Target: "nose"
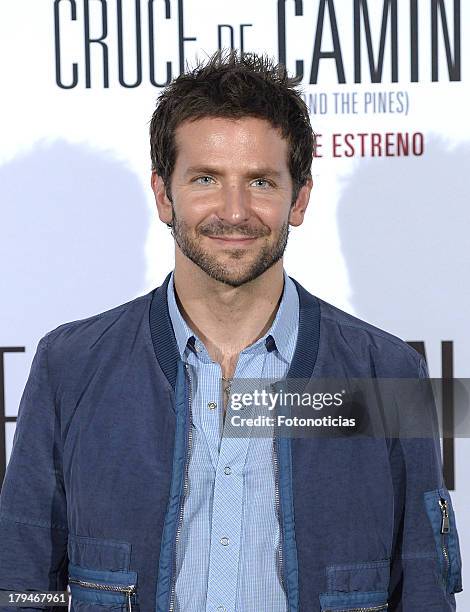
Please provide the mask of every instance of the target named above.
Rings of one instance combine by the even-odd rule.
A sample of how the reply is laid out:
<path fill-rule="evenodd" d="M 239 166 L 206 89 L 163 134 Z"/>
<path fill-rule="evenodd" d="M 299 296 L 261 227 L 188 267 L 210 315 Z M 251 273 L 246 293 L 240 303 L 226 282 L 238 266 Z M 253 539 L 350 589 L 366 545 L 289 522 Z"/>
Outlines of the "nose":
<path fill-rule="evenodd" d="M 234 225 L 242 223 L 248 220 L 250 216 L 250 195 L 246 190 L 243 185 L 237 184 L 231 184 L 229 185 L 225 185 L 222 191 L 220 204 L 218 214 L 219 218 L 229 223 Z"/>

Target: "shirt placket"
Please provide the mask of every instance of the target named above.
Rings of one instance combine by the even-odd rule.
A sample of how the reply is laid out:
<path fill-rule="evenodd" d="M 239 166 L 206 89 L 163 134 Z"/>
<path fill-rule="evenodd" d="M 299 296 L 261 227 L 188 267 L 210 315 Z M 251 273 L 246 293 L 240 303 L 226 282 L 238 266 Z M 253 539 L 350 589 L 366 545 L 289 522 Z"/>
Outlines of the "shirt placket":
<path fill-rule="evenodd" d="M 213 429 L 209 430 L 212 434 L 211 443 L 215 449 L 220 444 L 220 450 L 214 454 L 216 458 L 216 465 L 212 514 L 207 601 L 206 612 L 235 612 L 239 574 L 239 566 L 242 538 L 242 526 L 244 487 L 244 470 L 251 436 L 241 437 L 229 437 L 225 435 L 230 427 L 229 421 L 232 411 L 229 403 L 221 437 L 219 423 L 216 437 Z M 234 377 L 242 377 L 249 361 L 250 378 L 261 377 L 264 359 L 263 350 L 240 354 Z M 220 384 L 218 414 L 220 421 L 223 417 L 223 404 Z"/>

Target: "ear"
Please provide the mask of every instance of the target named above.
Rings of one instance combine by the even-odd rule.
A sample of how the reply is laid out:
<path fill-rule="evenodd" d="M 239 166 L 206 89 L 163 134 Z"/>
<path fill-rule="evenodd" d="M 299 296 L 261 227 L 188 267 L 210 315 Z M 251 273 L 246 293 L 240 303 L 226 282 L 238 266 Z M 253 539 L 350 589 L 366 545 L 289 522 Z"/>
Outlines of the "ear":
<path fill-rule="evenodd" d="M 299 191 L 297 198 L 293 205 L 291 207 L 289 215 L 289 224 L 293 226 L 298 226 L 302 224 L 307 207 L 309 202 L 310 194 L 313 184 L 312 178 L 309 178 Z"/>
<path fill-rule="evenodd" d="M 162 177 L 157 174 L 156 171 L 152 171 L 151 178 L 151 187 L 154 193 L 158 214 L 161 221 L 167 224 L 171 224 L 173 215 L 171 203 L 167 195 L 165 186 Z"/>

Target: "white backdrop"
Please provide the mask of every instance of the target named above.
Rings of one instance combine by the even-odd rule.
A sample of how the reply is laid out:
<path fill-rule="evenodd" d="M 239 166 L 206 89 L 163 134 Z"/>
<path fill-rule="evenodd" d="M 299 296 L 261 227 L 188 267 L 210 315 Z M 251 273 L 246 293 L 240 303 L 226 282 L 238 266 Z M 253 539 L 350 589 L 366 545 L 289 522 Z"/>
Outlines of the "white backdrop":
<path fill-rule="evenodd" d="M 305 224 L 291 231 L 284 267 L 310 291 L 341 308 L 410 341 L 424 342 L 431 376 L 441 376 L 441 342 L 452 341 L 454 376 L 470 377 L 470 329 L 467 322 L 470 303 L 468 242 L 470 147 L 468 42 L 470 33 L 470 2 L 454 0 L 297 0 L 218 1 L 202 0 L 4 0 L 0 1 L 0 75 L 2 86 L 0 121 L 0 285 L 1 297 L 0 346 L 4 351 L 4 397 L 6 456 L 10 453 L 18 405 L 38 339 L 56 325 L 100 312 L 144 293 L 158 285 L 173 265 L 173 243 L 168 229 L 158 221 L 151 192 L 148 123 L 170 62 L 172 78 L 185 66 L 223 46 L 266 53 L 285 60 L 291 73 L 303 61 L 302 87 L 321 146 L 313 164 L 314 187 Z M 457 596 L 459 610 L 470 609 L 470 511 L 470 488 L 465 470 L 470 460 L 469 439 L 455 437 L 455 489 L 451 492 L 457 515 L 464 565 L 464 592 Z M 394 39 L 392 10 L 382 31 L 383 6 L 396 10 L 396 35 Z M 410 141 L 408 156 L 396 143 Z M 368 41 L 372 52 L 373 78 L 369 62 Z M 10 352 L 8 347 L 24 347 L 24 351 Z"/>

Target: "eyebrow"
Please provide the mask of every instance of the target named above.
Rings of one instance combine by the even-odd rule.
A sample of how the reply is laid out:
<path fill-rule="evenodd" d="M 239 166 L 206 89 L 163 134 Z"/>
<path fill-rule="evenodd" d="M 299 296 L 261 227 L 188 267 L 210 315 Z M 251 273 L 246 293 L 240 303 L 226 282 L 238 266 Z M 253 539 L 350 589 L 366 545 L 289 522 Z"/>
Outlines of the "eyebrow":
<path fill-rule="evenodd" d="M 196 174 L 208 174 L 217 176 L 221 176 L 225 173 L 219 169 L 211 166 L 202 165 L 200 166 L 192 166 L 188 167 L 185 173 L 185 176 Z M 268 167 L 262 167 L 249 171 L 244 175 L 248 178 L 258 178 L 261 176 L 268 176 L 274 178 L 280 178 L 282 174 L 281 172 Z"/>

